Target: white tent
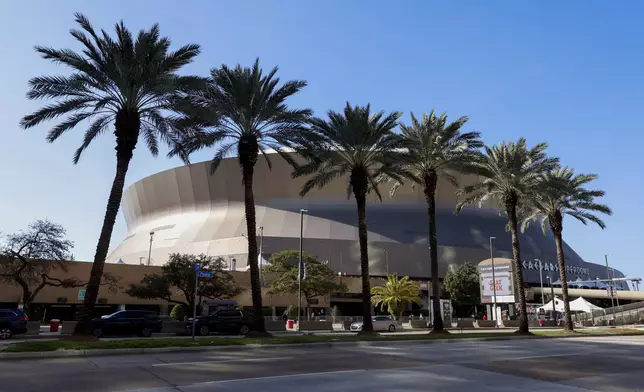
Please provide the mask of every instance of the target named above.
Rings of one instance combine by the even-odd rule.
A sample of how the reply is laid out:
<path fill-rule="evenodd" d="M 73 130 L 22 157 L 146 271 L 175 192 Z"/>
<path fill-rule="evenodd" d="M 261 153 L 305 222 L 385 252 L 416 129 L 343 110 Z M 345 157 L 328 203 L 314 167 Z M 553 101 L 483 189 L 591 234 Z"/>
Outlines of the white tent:
<path fill-rule="evenodd" d="M 574 312 L 583 312 L 590 313 L 596 310 L 602 310 L 602 308 L 591 303 L 586 300 L 582 297 L 580 297 L 575 300 L 570 302 L 570 310 Z"/>
<path fill-rule="evenodd" d="M 564 301 L 556 297 L 555 298 L 547 303 L 541 307 L 540 307 L 536 310 L 540 313 L 543 308 L 543 311 L 552 311 L 553 309 L 553 301 L 555 301 L 555 310 L 558 312 L 564 312 Z"/>

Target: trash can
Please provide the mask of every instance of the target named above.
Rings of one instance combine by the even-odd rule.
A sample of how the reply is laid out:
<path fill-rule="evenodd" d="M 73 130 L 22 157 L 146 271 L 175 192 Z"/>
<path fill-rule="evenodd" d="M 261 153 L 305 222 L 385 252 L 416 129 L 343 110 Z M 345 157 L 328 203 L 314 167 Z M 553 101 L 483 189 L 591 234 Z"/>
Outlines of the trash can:
<path fill-rule="evenodd" d="M 60 320 L 58 319 L 52 319 L 50 322 L 50 332 L 58 332 L 59 330 L 60 324 Z"/>
<path fill-rule="evenodd" d="M 289 320 L 291 319 L 287 320 L 287 329 L 293 329 L 294 327 L 294 320 Z"/>

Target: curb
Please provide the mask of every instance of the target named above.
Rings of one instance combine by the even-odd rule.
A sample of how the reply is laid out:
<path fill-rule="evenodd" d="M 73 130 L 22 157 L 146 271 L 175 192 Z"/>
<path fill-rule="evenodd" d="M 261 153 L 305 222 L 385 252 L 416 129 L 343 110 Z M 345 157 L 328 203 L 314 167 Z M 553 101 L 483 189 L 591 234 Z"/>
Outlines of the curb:
<path fill-rule="evenodd" d="M 589 337 L 610 337 L 633 336 L 644 336 L 640 334 L 625 335 L 607 334 L 579 334 L 564 336 L 509 336 L 450 339 L 438 339 L 375 341 L 329 342 L 282 344 L 258 344 L 215 346 L 181 347 L 139 348 L 105 349 L 71 350 L 60 349 L 55 351 L 35 352 L 0 352 L 0 360 L 23 359 L 37 359 L 79 357 L 94 357 L 99 356 L 155 354 L 173 352 L 196 352 L 219 351 L 241 351 L 257 349 L 307 348 L 328 348 L 361 347 L 426 344 L 494 341 L 515 340 L 550 339 L 563 339 Z"/>

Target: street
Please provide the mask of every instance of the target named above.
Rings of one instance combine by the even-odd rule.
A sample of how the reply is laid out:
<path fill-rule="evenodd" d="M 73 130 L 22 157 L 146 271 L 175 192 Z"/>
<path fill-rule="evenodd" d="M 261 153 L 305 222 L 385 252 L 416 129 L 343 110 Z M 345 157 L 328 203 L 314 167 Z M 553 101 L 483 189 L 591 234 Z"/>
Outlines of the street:
<path fill-rule="evenodd" d="M 462 391 L 466 390 L 491 391 L 536 390 L 561 391 L 625 391 L 644 390 L 641 373 L 644 368 L 644 336 L 611 337 L 588 337 L 568 339 L 514 340 L 475 342 L 460 341 L 423 344 L 400 343 L 395 345 L 354 347 L 323 347 L 319 346 L 199 352 L 186 352 L 143 355 L 0 361 L 0 391 L 191 391 L 281 391 L 299 386 L 309 391 L 402 391 L 419 390 Z"/>

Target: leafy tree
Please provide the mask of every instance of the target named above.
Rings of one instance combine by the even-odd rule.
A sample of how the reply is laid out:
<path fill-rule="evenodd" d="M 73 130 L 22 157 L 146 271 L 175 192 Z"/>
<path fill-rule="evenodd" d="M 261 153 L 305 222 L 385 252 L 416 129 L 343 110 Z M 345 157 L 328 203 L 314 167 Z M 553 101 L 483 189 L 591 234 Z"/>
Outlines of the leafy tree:
<path fill-rule="evenodd" d="M 307 309 L 312 298 L 324 296 L 337 292 L 345 292 L 347 289 L 346 285 L 336 282 L 334 272 L 327 265 L 318 263 L 315 257 L 307 253 L 303 252 L 302 259 L 306 264 L 306 279 L 301 281 L 301 285 L 302 295 L 305 300 Z M 299 250 L 285 250 L 274 254 L 270 257 L 269 263 L 264 270 L 269 273 L 275 273 L 276 277 L 270 281 L 268 294 L 297 294 L 299 290 L 298 277 Z"/>
<path fill-rule="evenodd" d="M 294 177 L 309 176 L 300 193 L 302 197 L 314 188 L 322 188 L 335 179 L 348 178 L 347 197 L 353 193 L 357 204 L 359 241 L 362 284 L 362 309 L 364 320 L 363 329 L 364 333 L 372 333 L 369 269 L 366 211 L 366 195 L 373 191 L 378 198 L 382 198 L 378 187 L 381 182 L 391 180 L 403 182 L 397 166 L 401 159 L 401 154 L 397 151 L 402 145 L 400 137 L 393 132 L 401 113 L 393 112 L 387 115 L 383 112 L 372 113 L 369 106 L 351 106 L 348 102 L 342 113 L 328 111 L 328 121 L 317 117 L 310 122 L 313 135 L 309 135 L 310 139 L 307 150 L 301 152 L 308 162 L 294 170 Z"/>
<path fill-rule="evenodd" d="M 170 317 L 175 320 L 180 321 L 184 321 L 186 314 L 186 310 L 183 305 L 177 304 L 175 304 L 170 313 Z"/>
<path fill-rule="evenodd" d="M 54 103 L 47 105 L 22 119 L 21 126 L 26 129 L 63 116 L 68 116 L 50 130 L 47 141 L 52 142 L 81 123 L 89 122 L 83 142 L 74 155 L 73 162 L 77 163 L 85 150 L 98 136 L 107 133 L 112 127 L 115 138 L 116 161 L 116 172 L 110 193 L 83 306 L 78 315 L 79 321 L 75 333 L 90 334 L 90 316 L 98 295 L 101 279 L 115 221 L 120 205 L 127 171 L 139 138 L 143 138 L 152 155 L 156 156 L 159 151 L 159 139 L 180 152 L 174 113 L 184 106 L 183 93 L 202 86 L 202 79 L 190 76 L 179 76 L 176 72 L 201 52 L 199 46 L 194 44 L 184 46 L 175 51 L 169 51 L 170 39 L 159 36 L 159 25 L 154 25 L 150 30 L 141 30 L 135 39 L 122 21 L 115 25 L 116 38 L 110 37 L 106 31 L 96 32 L 86 17 L 75 13 L 76 21 L 81 28 L 71 30 L 71 34 L 84 48 L 80 53 L 72 50 L 37 46 L 36 50 L 45 59 L 71 68 L 72 73 L 62 76 L 39 76 L 30 80 L 27 98 L 32 99 L 53 99 Z"/>
<path fill-rule="evenodd" d="M 420 295 L 420 289 L 417 283 L 410 281 L 408 275 L 399 279 L 397 275 L 388 275 L 384 286 L 371 288 L 371 301 L 374 306 L 386 307 L 388 312 L 399 320 L 401 319 L 405 304 L 412 302 L 423 304 Z"/>
<path fill-rule="evenodd" d="M 241 171 L 244 194 L 244 200 L 248 242 L 248 262 L 250 267 L 251 289 L 253 307 L 256 314 L 262 314 L 262 301 L 256 232 L 257 228 L 253 187 L 253 179 L 254 169 L 260 154 L 264 156 L 270 169 L 272 165 L 271 158 L 267 153 L 268 149 L 274 150 L 279 156 L 291 164 L 295 164 L 293 159 L 282 147 L 289 146 L 306 132 L 305 124 L 312 112 L 308 109 L 290 109 L 286 104 L 287 99 L 299 92 L 308 83 L 298 80 L 288 81 L 279 86 L 280 79 L 276 77 L 277 67 L 273 68 L 268 74 L 264 74 L 257 59 L 251 69 L 237 65 L 234 69 L 224 65 L 211 71 L 211 78 L 207 88 L 200 93 L 194 95 L 192 101 L 200 109 L 193 114 L 193 120 L 204 132 L 192 132 L 192 136 L 185 141 L 184 146 L 188 153 L 217 145 L 210 169 L 214 172 L 225 157 L 236 150 Z M 258 316 L 254 330 L 260 332 L 265 332 L 264 319 Z M 182 152 L 180 148 L 172 154 Z"/>
<path fill-rule="evenodd" d="M 432 110 L 428 115 L 424 114 L 420 120 L 411 114 L 412 124 L 408 126 L 401 124 L 401 129 L 408 151 L 404 168 L 413 185 L 422 187 L 428 209 L 428 215 L 430 256 L 433 297 L 433 330 L 437 332 L 443 331 L 440 300 L 440 281 L 438 275 L 438 252 L 436 218 L 436 203 L 435 198 L 439 176 L 457 186 L 456 173 L 467 173 L 472 162 L 483 145 L 478 132 L 461 133 L 462 126 L 468 121 L 468 117 L 464 116 L 451 123 L 447 123 L 447 113 L 438 115 Z M 399 183 L 392 188 L 392 195 L 397 190 Z"/>
<path fill-rule="evenodd" d="M 195 291 L 195 275 L 194 266 L 199 265 L 202 271 L 213 271 L 213 278 L 201 278 L 198 282 L 198 304 L 202 303 L 202 299 L 230 298 L 239 294 L 242 290 L 235 283 L 231 274 L 225 270 L 225 260 L 202 254 L 197 255 L 173 253 L 169 256 L 169 260 L 162 268 L 161 274 L 146 274 L 139 284 L 131 284 L 125 292 L 131 296 L 144 299 L 161 299 L 171 303 L 180 304 L 191 312 L 194 307 Z"/>
<path fill-rule="evenodd" d="M 0 246 L 0 282 L 17 285 L 22 289 L 22 300 L 25 312 L 29 314 L 29 309 L 39 293 L 47 286 L 54 287 L 72 288 L 85 286 L 87 282 L 79 280 L 75 277 L 63 278 L 57 278 L 51 275 L 57 271 L 67 272 L 68 268 L 67 262 L 73 260 L 72 250 L 74 243 L 66 238 L 66 231 L 62 225 L 46 220 L 37 220 L 29 225 L 27 230 L 18 232 L 8 235 Z M 118 279 L 106 273 L 102 279 L 104 284 L 109 285 L 112 292 L 116 290 Z"/>
<path fill-rule="evenodd" d="M 465 263 L 448 269 L 444 279 L 444 285 L 452 300 L 462 305 L 473 306 L 480 304 L 480 276 L 477 267 L 469 263 Z"/>
<path fill-rule="evenodd" d="M 596 203 L 595 199 L 604 196 L 605 192 L 601 190 L 588 190 L 583 186 L 598 178 L 596 174 L 585 174 L 575 175 L 573 170 L 568 168 L 557 168 L 545 174 L 542 178 L 539 189 L 534 194 L 526 208 L 525 218 L 521 229 L 525 230 L 531 222 L 539 221 L 545 235 L 547 224 L 553 233 L 557 252 L 557 258 L 562 286 L 562 298 L 564 303 L 565 323 L 565 329 L 572 331 L 573 325 L 570 311 L 562 235 L 564 215 L 569 215 L 585 224 L 589 221 L 593 222 L 603 229 L 606 227 L 605 223 L 593 213 L 598 212 L 611 216 L 612 212 L 608 206 Z"/>
<path fill-rule="evenodd" d="M 558 166 L 558 159 L 548 157 L 545 152 L 548 144 L 542 143 L 528 149 L 525 138 L 521 138 L 516 142 L 503 142 L 495 146 L 485 148 L 485 155 L 473 162 L 473 171 L 478 177 L 478 182 L 473 185 L 464 187 L 458 194 L 467 196 L 457 204 L 456 213 L 460 212 L 466 205 L 477 203 L 480 208 L 485 201 L 492 201 L 496 203 L 499 210 L 506 213 L 508 220 L 508 227 L 511 233 L 513 254 L 513 269 L 519 302 L 520 322 L 519 333 L 529 333 L 525 294 L 518 233 L 518 217 L 517 208 L 538 191 L 541 184 L 541 179 L 544 174 Z"/>

